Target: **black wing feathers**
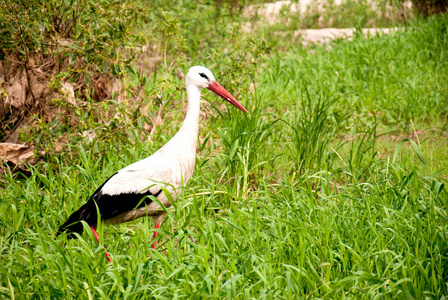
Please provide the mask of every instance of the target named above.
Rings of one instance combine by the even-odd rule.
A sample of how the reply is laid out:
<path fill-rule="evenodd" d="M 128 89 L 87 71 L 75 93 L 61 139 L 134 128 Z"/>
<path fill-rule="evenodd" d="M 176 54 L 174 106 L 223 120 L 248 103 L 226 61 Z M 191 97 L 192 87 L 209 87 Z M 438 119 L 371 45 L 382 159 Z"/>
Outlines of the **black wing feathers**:
<path fill-rule="evenodd" d="M 75 234 L 69 234 L 74 232 L 82 234 L 83 228 L 81 221 L 85 221 L 89 225 L 96 225 L 98 220 L 97 209 L 100 211 L 101 220 L 106 220 L 143 206 L 150 204 L 153 201 L 148 197 L 152 195 L 156 197 L 163 191 L 161 190 L 154 194 L 148 191 L 141 193 L 126 193 L 115 195 L 102 194 L 102 187 L 117 173 L 115 173 L 98 188 L 84 205 L 79 208 L 76 212 L 72 213 L 68 219 L 59 229 L 57 235 L 61 234 L 63 232 L 69 231 L 68 238 L 76 238 Z"/>

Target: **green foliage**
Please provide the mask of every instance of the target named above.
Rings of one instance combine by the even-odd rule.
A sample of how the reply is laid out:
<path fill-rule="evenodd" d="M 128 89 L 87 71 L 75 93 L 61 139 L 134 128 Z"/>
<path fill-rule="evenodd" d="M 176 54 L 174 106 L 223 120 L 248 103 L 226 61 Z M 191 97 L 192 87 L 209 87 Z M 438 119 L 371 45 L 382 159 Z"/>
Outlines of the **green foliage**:
<path fill-rule="evenodd" d="M 316 87 L 310 91 L 311 99 L 318 98 L 321 92 L 324 98 L 338 97 L 338 105 L 335 109 L 347 112 L 352 110 L 358 114 L 361 122 L 368 126 L 373 126 L 377 120 L 384 124 L 405 127 L 412 120 L 439 123 L 448 112 L 447 98 L 448 62 L 446 49 L 448 45 L 447 34 L 448 20 L 447 15 L 431 19 L 417 26 L 399 30 L 390 35 L 365 38 L 361 35 L 354 36 L 353 41 L 340 40 L 332 43 L 331 48 L 317 47 L 311 52 L 309 48 L 291 47 L 288 56 L 270 60 L 266 67 L 267 71 L 262 73 L 259 79 L 262 83 L 260 92 L 269 100 L 267 104 L 278 107 L 291 106 L 301 97 L 303 85 Z M 275 99 L 274 103 L 269 99 Z"/>
<path fill-rule="evenodd" d="M 1 2 L 0 10 L 2 11 L 0 32 L 1 48 L 8 53 L 19 51 L 18 59 L 22 60 L 23 55 L 27 61 L 31 54 L 37 53 L 68 58 L 72 73 L 82 72 L 86 67 L 92 67 L 96 71 L 106 72 L 110 69 L 113 75 L 120 76 L 125 72 L 126 62 L 133 57 L 137 45 L 144 37 L 131 31 L 136 26 L 142 23 L 145 17 L 145 7 L 141 1 L 99 1 L 77 0 L 49 1 L 12 1 L 6 0 Z"/>
<path fill-rule="evenodd" d="M 280 47 L 285 45 L 284 39 L 290 39 L 296 43 L 301 41 L 294 32 L 300 29 L 319 28 L 351 28 L 355 27 L 368 28 L 393 27 L 415 19 L 411 9 L 402 0 L 384 1 L 376 1 L 361 0 L 357 1 L 333 1 L 307 2 L 303 1 L 277 2 L 277 5 L 282 5 L 277 18 L 272 17 L 272 12 L 256 14 L 251 18 L 251 22 L 256 24 L 255 28 L 277 41 Z M 258 9 L 263 10 L 264 6 L 260 5 Z M 271 19 L 267 23 L 266 18 Z"/>
<path fill-rule="evenodd" d="M 276 148 L 278 125 L 278 120 L 269 120 L 261 108 L 260 103 L 260 96 L 255 95 L 252 102 L 245 106 L 250 110 L 250 115 L 236 115 L 225 121 L 224 128 L 218 128 L 222 140 L 223 152 L 222 159 L 215 168 L 220 170 L 219 175 L 222 178 L 233 181 L 234 185 L 237 189 L 237 194 L 245 195 L 252 186 L 258 184 L 256 179 L 264 177 L 268 168 L 272 166 L 276 156 L 272 155 Z"/>
<path fill-rule="evenodd" d="M 318 99 L 312 99 L 307 89 L 304 89 L 306 93 L 302 98 L 294 116 L 292 124 L 287 124 L 291 127 L 293 134 L 293 144 L 292 151 L 297 170 L 301 173 L 306 170 L 313 172 L 328 168 L 327 164 L 331 162 L 330 156 L 335 153 L 341 145 L 336 145 L 334 149 L 330 153 L 330 142 L 336 139 L 343 130 L 343 125 L 345 120 L 349 114 L 343 115 L 338 111 L 333 112 L 332 107 L 339 99 L 323 99 L 321 94 Z"/>
<path fill-rule="evenodd" d="M 163 237 L 156 252 L 149 248 L 151 237 L 150 220 L 141 220 L 117 227 L 108 227 L 103 234 L 104 243 L 114 260 L 113 266 L 107 263 L 103 249 L 88 232 L 79 240 L 66 241 L 53 237 L 62 212 L 74 210 L 92 190 L 113 172 L 112 167 L 129 163 L 133 155 L 146 156 L 145 143 L 137 142 L 132 150 L 116 152 L 114 145 L 106 149 L 107 159 L 98 160 L 92 150 L 77 148 L 82 155 L 74 157 L 73 165 L 60 165 L 55 169 L 48 168 L 46 174 L 36 170 L 20 184 L 11 177 L 5 184 L 1 213 L 2 261 L 1 275 L 3 287 L 0 291 L 5 297 L 29 297 L 41 295 L 66 298 L 81 297 L 121 297 L 125 298 L 158 297 L 234 297 L 247 298 L 252 297 L 293 298 L 310 296 L 324 298 L 346 297 L 367 299 L 373 297 L 438 297 L 447 293 L 446 260 L 448 225 L 446 216 L 448 195 L 443 182 L 435 178 L 423 177 L 416 171 L 406 171 L 400 165 L 386 160 L 369 164 L 370 174 L 360 182 L 348 183 L 336 189 L 331 187 L 327 176 L 297 177 L 282 176 L 272 183 L 266 178 L 248 193 L 237 197 L 237 187 L 209 180 L 218 174 L 197 175 L 189 188 L 193 193 L 185 194 L 171 210 L 170 216 L 163 226 Z M 254 144 L 252 150 L 263 152 L 263 145 Z M 313 187 L 305 183 L 310 178 L 317 184 Z M 200 192 L 205 186 L 210 193 Z"/>
<path fill-rule="evenodd" d="M 151 26 L 159 26 L 166 36 L 152 41 L 157 47 L 156 55 L 164 57 L 150 73 L 130 66 L 125 82 L 127 94 L 104 102 L 86 101 L 65 116 L 67 123 L 44 122 L 23 139 L 35 140 L 48 152 L 43 161 L 30 169 L 31 175 L 22 179 L 8 172 L 0 180 L 0 295 L 5 298 L 120 298 L 131 299 L 154 298 L 242 298 L 297 299 L 304 298 L 401 299 L 444 298 L 448 293 L 448 195 L 446 183 L 444 130 L 447 111 L 446 15 L 412 23 L 405 31 L 390 36 L 356 37 L 351 41 L 336 41 L 328 48 L 316 46 L 305 49 L 297 46 L 283 52 L 273 49 L 270 40 L 255 36 L 246 37 L 239 28 L 234 7 L 224 2 L 219 6 L 203 1 L 175 5 L 170 1 L 145 12 Z M 183 71 L 195 64 L 211 65 L 215 76 L 250 110 L 248 114 L 214 104 L 216 99 L 204 93 L 212 106 L 204 103 L 198 156 L 194 175 L 180 199 L 168 210 L 156 252 L 150 248 L 152 232 L 150 220 L 142 219 L 123 225 L 100 228 L 99 233 L 114 262 L 109 265 L 102 249 L 88 231 L 78 240 L 55 238 L 55 231 L 69 214 L 83 204 L 92 191 L 117 170 L 151 154 L 173 136 L 180 126 L 184 93 L 177 66 Z M 415 129 L 426 127 L 439 130 L 436 156 L 426 150 L 429 140 L 419 140 Z M 157 108 L 161 110 L 164 122 L 147 141 L 147 125 Z M 380 133 L 397 128 L 414 131 L 415 135 L 394 139 Z M 64 152 L 54 152 L 61 139 L 69 144 Z M 140 101 L 131 102 L 132 96 L 143 91 Z M 60 88 L 61 77 L 55 77 L 51 84 Z M 276 51 L 273 56 L 263 55 L 268 51 Z"/>

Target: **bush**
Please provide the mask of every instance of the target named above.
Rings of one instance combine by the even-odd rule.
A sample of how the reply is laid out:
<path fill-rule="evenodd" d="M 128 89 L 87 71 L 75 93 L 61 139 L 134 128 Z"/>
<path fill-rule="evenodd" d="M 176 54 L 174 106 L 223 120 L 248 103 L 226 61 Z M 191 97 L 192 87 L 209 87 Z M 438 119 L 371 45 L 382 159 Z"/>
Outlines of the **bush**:
<path fill-rule="evenodd" d="M 51 99 L 64 97 L 73 99 L 75 94 L 82 99 L 89 97 L 99 100 L 109 97 L 112 91 L 112 79 L 122 77 L 126 71 L 129 63 L 133 58 L 146 37 L 134 29 L 146 19 L 145 6 L 139 1 L 99 1 L 77 0 L 24 1 L 6 0 L 0 3 L 0 68 L 2 87 L 2 100 L 0 108 L 0 116 L 2 123 L 2 132 L 13 131 L 24 117 L 37 111 L 42 114 L 51 115 L 48 106 Z M 6 138 L 4 132 L 0 137 L 1 141 Z"/>

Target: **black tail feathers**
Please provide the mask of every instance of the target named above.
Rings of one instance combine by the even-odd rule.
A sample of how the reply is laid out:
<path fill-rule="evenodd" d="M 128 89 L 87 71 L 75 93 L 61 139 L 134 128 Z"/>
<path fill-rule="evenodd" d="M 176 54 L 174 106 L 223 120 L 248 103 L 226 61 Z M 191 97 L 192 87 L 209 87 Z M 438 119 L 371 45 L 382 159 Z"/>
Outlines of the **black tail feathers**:
<path fill-rule="evenodd" d="M 85 214 L 87 207 L 90 203 L 86 203 L 86 204 L 69 216 L 68 220 L 62 225 L 60 227 L 57 232 L 56 236 L 57 236 L 65 232 L 67 233 L 67 239 L 74 239 L 78 237 L 73 233 L 78 233 L 80 236 L 83 232 L 83 225 L 81 221 L 85 221 L 90 225 L 96 225 L 96 217 L 91 218 L 91 214 Z"/>
<path fill-rule="evenodd" d="M 75 239 L 78 237 L 73 233 L 78 233 L 80 236 L 83 232 L 83 226 L 80 220 L 75 220 L 73 221 L 69 218 L 58 230 L 56 236 L 58 236 L 63 233 L 67 232 L 67 238 L 70 239 Z"/>

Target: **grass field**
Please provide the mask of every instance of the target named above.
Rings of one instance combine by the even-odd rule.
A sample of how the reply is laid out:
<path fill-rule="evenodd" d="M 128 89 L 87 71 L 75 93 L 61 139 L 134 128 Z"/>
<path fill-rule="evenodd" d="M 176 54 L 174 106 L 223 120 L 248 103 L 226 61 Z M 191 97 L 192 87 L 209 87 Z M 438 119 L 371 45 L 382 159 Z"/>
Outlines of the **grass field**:
<path fill-rule="evenodd" d="M 103 247 L 98 245 L 89 230 L 80 239 L 67 241 L 61 237 L 55 238 L 56 230 L 69 214 L 79 207 L 102 182 L 119 169 L 152 153 L 167 141 L 180 126 L 182 117 L 181 109 L 165 117 L 165 124 L 156 131 L 152 143 L 142 138 L 144 121 L 114 120 L 95 131 L 110 139 L 79 139 L 64 152 L 52 155 L 49 148 L 45 160 L 32 168 L 29 178 L 6 174 L 0 181 L 0 294 L 2 298 L 121 299 L 198 299 L 203 298 L 232 299 L 372 299 L 445 299 L 448 295 L 448 150 L 448 19 L 446 15 L 412 22 L 390 36 L 354 37 L 352 41 L 338 40 L 328 47 L 318 45 L 307 48 L 285 44 L 282 51 L 273 51 L 255 70 L 252 78 L 240 84 L 225 67 L 215 66 L 214 74 L 251 112 L 246 115 L 232 108 L 207 103 L 217 103 L 217 97 L 206 93 L 195 173 L 161 227 L 157 250 L 151 250 L 152 222 L 143 218 L 123 225 L 98 228 L 102 239 L 113 259 L 113 266 L 106 261 Z M 184 97 L 183 82 L 174 75 L 168 75 L 172 85 L 182 87 L 173 94 L 177 101 Z M 154 90 L 158 84 L 156 79 L 146 81 L 148 91 Z M 193 59 L 193 64 L 211 64 Z"/>

